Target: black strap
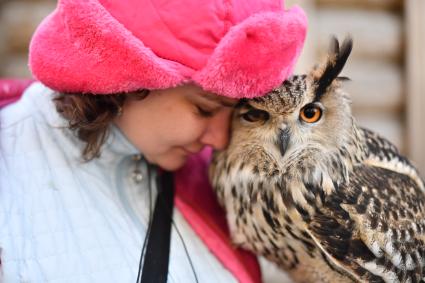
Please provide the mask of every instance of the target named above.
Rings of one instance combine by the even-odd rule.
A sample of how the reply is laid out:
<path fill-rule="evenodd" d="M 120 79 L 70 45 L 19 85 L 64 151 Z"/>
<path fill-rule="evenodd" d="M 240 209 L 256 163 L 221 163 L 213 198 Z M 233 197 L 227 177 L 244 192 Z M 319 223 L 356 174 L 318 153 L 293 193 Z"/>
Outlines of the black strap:
<path fill-rule="evenodd" d="M 164 283 L 167 281 L 169 260 L 170 243 L 171 233 L 171 226 L 174 198 L 174 185 L 172 172 L 163 172 L 160 174 L 157 188 L 158 188 L 158 193 L 155 205 L 150 231 L 148 235 L 146 251 L 144 259 L 141 279 L 140 283 Z"/>

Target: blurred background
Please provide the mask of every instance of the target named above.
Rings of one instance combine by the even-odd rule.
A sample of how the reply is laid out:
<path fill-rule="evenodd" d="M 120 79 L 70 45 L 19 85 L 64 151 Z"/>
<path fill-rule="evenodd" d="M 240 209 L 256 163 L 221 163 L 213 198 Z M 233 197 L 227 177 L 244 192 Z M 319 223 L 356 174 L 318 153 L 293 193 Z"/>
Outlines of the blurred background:
<path fill-rule="evenodd" d="M 413 160 L 424 176 L 425 172 L 425 16 L 425 0 L 286 0 L 286 6 L 299 5 L 306 10 L 309 20 L 309 31 L 305 47 L 295 73 L 305 73 L 326 53 L 331 35 L 336 35 L 341 41 L 348 33 L 354 38 L 354 48 L 343 74 L 351 78 L 351 82 L 347 83 L 346 88 L 352 95 L 354 114 L 361 125 L 376 131 L 396 144 L 402 152 Z M 31 77 L 27 65 L 27 50 L 31 35 L 41 20 L 55 8 L 56 0 L 0 0 L 0 77 Z M 283 274 L 262 261 L 268 272 L 264 272 L 266 282 L 290 282 Z"/>

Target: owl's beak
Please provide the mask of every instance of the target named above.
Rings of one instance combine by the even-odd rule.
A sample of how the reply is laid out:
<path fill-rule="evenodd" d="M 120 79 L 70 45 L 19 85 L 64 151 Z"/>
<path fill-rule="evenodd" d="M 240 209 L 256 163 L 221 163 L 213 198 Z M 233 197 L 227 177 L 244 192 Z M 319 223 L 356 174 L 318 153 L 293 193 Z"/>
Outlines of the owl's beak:
<path fill-rule="evenodd" d="M 279 130 L 279 134 L 278 141 L 280 151 L 282 156 L 284 155 L 286 151 L 289 144 L 290 137 L 290 133 L 289 128 L 285 128 L 284 130 Z"/>

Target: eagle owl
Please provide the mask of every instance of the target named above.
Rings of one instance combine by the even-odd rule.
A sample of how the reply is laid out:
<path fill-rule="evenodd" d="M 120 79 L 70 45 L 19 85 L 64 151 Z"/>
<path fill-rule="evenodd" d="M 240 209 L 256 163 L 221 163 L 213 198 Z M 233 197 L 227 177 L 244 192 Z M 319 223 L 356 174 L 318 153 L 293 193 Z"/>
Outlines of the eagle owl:
<path fill-rule="evenodd" d="M 349 96 L 342 88 L 344 77 L 338 77 L 352 49 L 352 41 L 349 37 L 340 45 L 336 39 L 332 39 L 330 51 L 325 61 L 306 75 L 293 76 L 264 97 L 240 101 L 233 116 L 231 142 L 226 150 L 215 153 L 210 169 L 210 178 L 221 205 L 225 208 L 233 242 L 237 245 L 264 256 L 288 272 L 295 282 L 425 282 L 425 203 L 424 182 L 409 161 L 400 155 L 395 146 L 375 133 L 357 126 L 351 112 Z"/>

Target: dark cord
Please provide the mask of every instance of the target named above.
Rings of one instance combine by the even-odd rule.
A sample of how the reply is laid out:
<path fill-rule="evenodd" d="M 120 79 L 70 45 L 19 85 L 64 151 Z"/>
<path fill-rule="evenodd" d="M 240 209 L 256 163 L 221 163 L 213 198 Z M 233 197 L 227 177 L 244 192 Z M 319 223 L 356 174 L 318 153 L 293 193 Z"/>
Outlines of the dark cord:
<path fill-rule="evenodd" d="M 197 275 L 191 258 L 188 252 L 188 250 L 184 240 L 178 228 L 173 219 L 172 220 L 172 224 L 177 232 L 182 243 L 186 254 L 192 270 L 193 274 L 195 278 L 195 282 L 199 283 Z"/>
<path fill-rule="evenodd" d="M 151 231 L 152 222 L 153 214 L 152 204 L 152 200 L 151 175 L 151 170 L 150 165 L 151 164 L 147 163 L 147 174 L 148 182 L 149 202 L 149 216 L 148 227 L 146 235 L 144 239 L 142 250 L 140 257 L 139 262 L 138 274 L 136 283 L 137 283 L 141 280 L 141 276 L 142 264 L 147 244 L 147 240 Z"/>
<path fill-rule="evenodd" d="M 149 202 L 149 218 L 148 229 L 146 235 L 144 239 L 142 250 L 139 261 L 139 266 L 137 279 L 136 283 L 139 283 L 141 279 L 142 264 L 147 244 L 147 240 L 151 231 L 152 225 L 153 212 L 152 203 L 151 172 L 151 166 L 148 162 L 147 165 L 148 163 L 147 170 L 148 180 Z M 196 271 L 195 270 L 193 262 L 190 256 L 186 245 L 182 235 L 174 221 L 171 215 L 170 216 L 172 225 L 173 225 L 182 243 L 187 257 L 193 273 L 195 280 L 196 283 L 200 283 L 199 282 Z"/>

